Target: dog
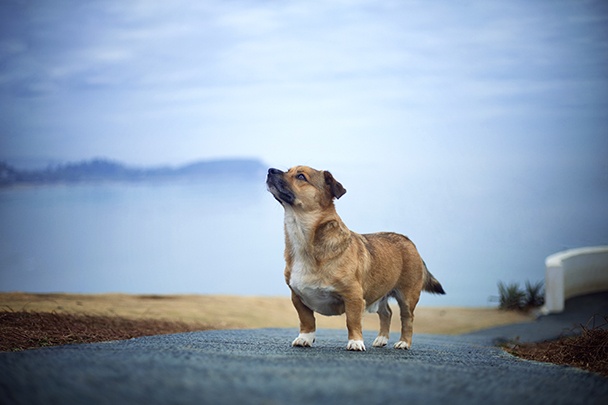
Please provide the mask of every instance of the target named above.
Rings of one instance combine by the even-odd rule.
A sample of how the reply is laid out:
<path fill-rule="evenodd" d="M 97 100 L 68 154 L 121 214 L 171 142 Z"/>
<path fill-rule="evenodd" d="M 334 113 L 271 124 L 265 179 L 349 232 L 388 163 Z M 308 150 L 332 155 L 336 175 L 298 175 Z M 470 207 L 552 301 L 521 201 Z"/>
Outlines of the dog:
<path fill-rule="evenodd" d="M 396 299 L 400 308 L 401 324 L 401 335 L 399 341 L 393 345 L 397 349 L 410 349 L 412 342 L 414 312 L 422 290 L 437 294 L 445 294 L 443 287 L 428 270 L 413 243 L 407 237 L 397 233 L 387 232 L 368 234 L 359 234 L 349 230 L 337 213 L 334 202 L 346 193 L 346 189 L 327 171 L 319 171 L 306 166 L 296 166 L 285 172 L 272 168 L 267 171 L 267 189 L 284 208 L 285 258 L 285 280 L 291 291 L 291 299 L 300 319 L 300 331 L 292 346 L 311 347 L 315 340 L 316 326 L 314 312 L 328 316 L 346 314 L 346 325 L 348 332 L 347 350 L 366 351 L 362 334 L 362 318 L 365 310 L 378 313 L 380 321 L 380 331 L 373 343 L 373 347 L 382 347 L 388 344 L 392 312 L 387 300 L 391 297 Z"/>

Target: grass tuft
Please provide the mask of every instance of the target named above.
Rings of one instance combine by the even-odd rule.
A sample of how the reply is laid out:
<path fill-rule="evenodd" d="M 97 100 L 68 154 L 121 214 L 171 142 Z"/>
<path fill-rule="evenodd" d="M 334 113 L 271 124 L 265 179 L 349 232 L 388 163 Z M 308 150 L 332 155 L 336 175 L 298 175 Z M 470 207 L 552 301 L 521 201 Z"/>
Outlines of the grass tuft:
<path fill-rule="evenodd" d="M 499 298 L 499 308 L 505 310 L 512 310 L 525 311 L 544 305 L 544 293 L 543 282 L 532 283 L 526 280 L 525 289 L 521 288 L 518 283 L 513 283 L 507 284 L 500 281 L 498 282 Z"/>
<path fill-rule="evenodd" d="M 498 282 L 499 296 L 499 308 L 507 310 L 518 310 L 522 309 L 525 298 L 525 292 L 521 289 L 517 283 L 506 284 L 502 282 Z"/>

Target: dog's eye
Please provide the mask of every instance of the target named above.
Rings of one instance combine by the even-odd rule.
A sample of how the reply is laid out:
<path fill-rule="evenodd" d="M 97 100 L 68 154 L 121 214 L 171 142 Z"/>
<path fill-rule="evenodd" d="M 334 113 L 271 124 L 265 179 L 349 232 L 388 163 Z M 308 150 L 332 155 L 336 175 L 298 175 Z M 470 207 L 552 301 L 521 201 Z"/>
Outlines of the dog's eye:
<path fill-rule="evenodd" d="M 305 181 L 307 180 L 305 175 L 301 173 L 296 175 L 296 179 Z"/>

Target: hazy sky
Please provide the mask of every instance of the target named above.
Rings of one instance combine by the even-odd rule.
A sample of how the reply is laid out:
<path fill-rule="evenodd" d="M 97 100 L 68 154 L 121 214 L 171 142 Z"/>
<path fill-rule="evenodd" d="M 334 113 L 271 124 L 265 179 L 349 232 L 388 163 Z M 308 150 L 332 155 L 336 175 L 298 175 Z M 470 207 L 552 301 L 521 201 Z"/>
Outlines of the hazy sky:
<path fill-rule="evenodd" d="M 384 1 L 135 1 L 7 0 L 0 3 L 0 158 L 17 164 L 25 159 L 76 160 L 101 156 L 136 164 L 182 163 L 196 159 L 229 156 L 254 156 L 281 167 L 303 162 L 329 167 L 342 161 L 397 166 L 412 160 L 444 162 L 453 158 L 478 168 L 502 158 L 517 166 L 524 159 L 556 159 L 555 154 L 568 153 L 592 166 L 608 154 L 608 4 L 603 1 Z"/>
<path fill-rule="evenodd" d="M 412 234 L 435 260 L 438 274 L 473 266 L 503 269 L 495 278 L 506 278 L 511 268 L 528 266 L 541 275 L 544 256 L 563 248 L 608 242 L 608 1 L 518 1 L 247 1 L 3 0 L 0 5 L 0 159 L 19 166 L 105 157 L 136 165 L 186 163 L 193 160 L 226 157 L 258 157 L 271 166 L 283 168 L 302 163 L 331 170 L 350 192 L 339 204 L 348 225 L 358 231 L 396 230 Z"/>

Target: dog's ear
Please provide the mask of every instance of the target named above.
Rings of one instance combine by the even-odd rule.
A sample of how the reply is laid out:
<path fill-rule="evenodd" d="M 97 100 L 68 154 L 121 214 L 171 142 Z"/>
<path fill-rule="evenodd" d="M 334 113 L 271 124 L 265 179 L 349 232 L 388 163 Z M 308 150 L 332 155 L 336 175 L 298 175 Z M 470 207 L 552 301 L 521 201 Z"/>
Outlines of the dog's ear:
<path fill-rule="evenodd" d="M 335 180 L 331 173 L 328 171 L 324 171 L 324 173 L 325 181 L 333 197 L 337 198 L 338 199 L 346 193 L 346 189 L 342 186 L 342 184 Z"/>

